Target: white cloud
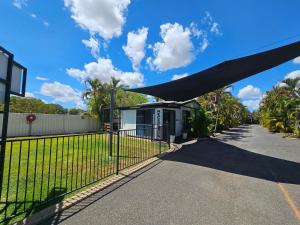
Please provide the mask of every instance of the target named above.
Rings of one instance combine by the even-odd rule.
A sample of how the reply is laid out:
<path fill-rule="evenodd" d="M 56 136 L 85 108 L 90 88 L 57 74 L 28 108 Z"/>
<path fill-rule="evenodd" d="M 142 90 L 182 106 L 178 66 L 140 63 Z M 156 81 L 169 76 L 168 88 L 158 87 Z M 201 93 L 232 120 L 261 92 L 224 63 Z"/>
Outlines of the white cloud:
<path fill-rule="evenodd" d="M 16 8 L 21 9 L 25 6 L 27 6 L 27 0 L 13 0 L 12 4 L 16 7 Z"/>
<path fill-rule="evenodd" d="M 59 82 L 56 81 L 52 83 L 43 83 L 41 87 L 40 93 L 45 96 L 52 97 L 54 102 L 69 103 L 73 103 L 78 107 L 83 107 L 82 94 L 82 93 L 78 91 L 73 89 L 71 86 L 63 84 Z"/>
<path fill-rule="evenodd" d="M 209 42 L 207 38 L 208 37 L 204 37 L 201 44 L 200 48 L 200 52 L 204 52 L 207 48 L 209 44 Z"/>
<path fill-rule="evenodd" d="M 92 62 L 84 65 L 84 70 L 81 70 L 73 68 L 67 69 L 67 72 L 71 77 L 78 78 L 82 81 L 88 79 L 86 78 L 98 79 L 106 83 L 110 82 L 112 77 L 116 77 L 115 78 L 120 80 L 123 85 L 127 85 L 131 87 L 136 86 L 143 86 L 144 81 L 144 77 L 141 73 L 137 72 L 124 72 L 114 67 L 111 60 L 112 59 L 100 58 L 96 62 Z"/>
<path fill-rule="evenodd" d="M 82 43 L 86 46 L 84 47 L 91 48 L 91 53 L 93 57 L 98 58 L 99 56 L 99 44 L 98 40 L 92 37 L 91 36 L 89 40 L 82 40 Z"/>
<path fill-rule="evenodd" d="M 177 74 L 173 75 L 172 80 L 177 80 L 188 76 L 188 73 L 183 73 L 185 74 Z"/>
<path fill-rule="evenodd" d="M 212 23 L 210 31 L 213 33 L 218 34 L 216 35 L 221 35 L 222 33 L 220 31 L 219 24 L 217 22 L 213 22 L 213 25 Z"/>
<path fill-rule="evenodd" d="M 233 87 L 231 86 L 230 86 L 224 90 L 226 91 L 224 92 L 232 92 L 233 91 Z"/>
<path fill-rule="evenodd" d="M 248 100 L 242 101 L 242 104 L 248 107 L 249 109 L 254 110 L 258 109 L 259 107 L 260 102 L 261 100 L 259 99 L 255 99 L 257 100 Z"/>
<path fill-rule="evenodd" d="M 35 97 L 34 93 L 30 92 L 26 92 L 25 95 L 25 97 L 31 98 L 35 98 Z"/>
<path fill-rule="evenodd" d="M 193 21 L 190 25 L 190 30 L 194 37 L 195 36 L 196 38 L 200 38 L 203 33 L 203 31 L 199 29 L 198 30 L 198 25 L 194 22 Z"/>
<path fill-rule="evenodd" d="M 296 58 L 293 60 L 293 63 L 298 64 L 300 64 L 300 56 Z"/>
<path fill-rule="evenodd" d="M 219 23 L 216 22 L 212 16 L 208 11 L 205 12 L 205 16 L 202 21 L 202 22 L 208 25 L 209 26 L 209 30 L 210 32 L 215 34 L 218 35 L 222 35 L 222 32 L 220 31 L 220 27 Z"/>
<path fill-rule="evenodd" d="M 151 68 L 161 71 L 165 71 L 169 69 L 177 68 L 185 66 L 191 63 L 194 58 L 194 51 L 193 53 L 194 48 L 193 44 L 191 40 L 191 36 L 192 34 L 189 27 L 183 28 L 183 26 L 177 23 L 171 24 L 172 23 L 167 23 L 160 26 L 160 34 L 164 42 L 159 42 L 155 43 L 153 47 L 154 58 L 148 58 L 147 61 Z"/>
<path fill-rule="evenodd" d="M 37 15 L 33 13 L 29 15 L 31 16 L 31 17 L 35 19 L 36 17 L 37 19 Z"/>
<path fill-rule="evenodd" d="M 122 27 L 124 24 L 126 19 L 124 15 L 131 0 L 91 0 L 87 1 L 77 0 L 64 0 L 65 7 L 69 8 L 71 12 L 71 16 L 76 23 L 82 28 L 88 30 L 92 34 L 97 33 L 106 40 L 116 37 L 120 36 L 122 32 Z"/>
<path fill-rule="evenodd" d="M 127 45 L 122 47 L 126 55 L 128 56 L 132 63 L 133 67 L 134 70 L 138 70 L 139 66 L 141 62 L 145 56 L 145 46 L 148 33 L 148 28 L 143 27 L 135 32 L 129 32 L 127 36 Z"/>
<path fill-rule="evenodd" d="M 46 81 L 49 80 L 47 77 L 39 76 L 34 77 L 38 80 L 42 81 Z"/>
<path fill-rule="evenodd" d="M 275 86 L 283 88 L 284 86 L 284 88 L 289 86 L 288 85 L 288 84 L 282 82 L 278 82 Z"/>
<path fill-rule="evenodd" d="M 248 85 L 244 87 L 245 88 L 240 89 L 238 93 L 238 97 L 242 99 L 251 99 L 260 98 L 262 94 L 261 90 L 260 89 L 255 87 L 251 85 Z"/>
<path fill-rule="evenodd" d="M 50 24 L 46 21 L 44 21 L 43 24 L 44 26 L 48 27 Z"/>
<path fill-rule="evenodd" d="M 291 72 L 284 77 L 284 79 L 291 79 L 300 78 L 300 70 L 296 70 L 292 72 Z"/>

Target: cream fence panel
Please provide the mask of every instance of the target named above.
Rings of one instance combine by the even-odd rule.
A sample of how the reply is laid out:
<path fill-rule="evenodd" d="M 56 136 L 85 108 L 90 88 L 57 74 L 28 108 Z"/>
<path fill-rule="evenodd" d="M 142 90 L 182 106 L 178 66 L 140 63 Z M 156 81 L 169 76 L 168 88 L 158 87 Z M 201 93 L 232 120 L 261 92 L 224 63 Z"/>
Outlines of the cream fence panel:
<path fill-rule="evenodd" d="M 40 135 L 63 134 L 78 133 L 91 132 L 95 132 L 99 130 L 99 123 L 97 119 L 87 116 L 82 117 L 81 115 L 47 114 L 42 114 L 36 113 L 36 120 L 32 123 L 31 128 L 31 135 Z M 9 117 L 8 132 L 8 137 L 25 136 L 30 136 L 30 127 L 26 120 L 27 113 L 10 113 Z M 0 129 L 2 126 L 2 114 L 0 114 Z M 1 134 L 1 128 L 0 131 Z"/>

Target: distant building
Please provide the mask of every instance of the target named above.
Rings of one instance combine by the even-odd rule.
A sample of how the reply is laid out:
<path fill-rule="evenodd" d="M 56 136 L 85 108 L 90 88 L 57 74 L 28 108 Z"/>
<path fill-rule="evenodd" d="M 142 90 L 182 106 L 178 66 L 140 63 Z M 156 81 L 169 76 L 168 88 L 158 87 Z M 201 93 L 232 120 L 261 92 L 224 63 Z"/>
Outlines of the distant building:
<path fill-rule="evenodd" d="M 194 110 L 199 108 L 199 103 L 195 100 L 191 100 L 182 102 L 169 101 L 165 101 L 141 104 L 133 106 L 119 108 L 120 112 L 120 130 L 136 130 L 137 134 L 143 136 L 143 135 L 147 136 L 149 135 L 149 131 L 156 136 L 159 135 L 165 135 L 167 132 L 171 135 L 178 136 L 182 135 L 182 133 L 190 128 L 190 118 Z M 162 134 L 161 127 L 165 127 L 163 132 L 166 133 Z M 159 129 L 160 134 L 156 133 Z M 151 132 L 151 126 L 153 130 Z"/>

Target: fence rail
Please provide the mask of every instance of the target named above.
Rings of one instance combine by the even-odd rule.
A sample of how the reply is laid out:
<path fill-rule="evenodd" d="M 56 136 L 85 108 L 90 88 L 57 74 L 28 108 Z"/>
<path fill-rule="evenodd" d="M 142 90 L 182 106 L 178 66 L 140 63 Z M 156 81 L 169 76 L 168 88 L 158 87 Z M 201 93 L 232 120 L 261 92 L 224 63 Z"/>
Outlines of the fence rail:
<path fill-rule="evenodd" d="M 118 173 L 119 171 L 159 154 L 169 148 L 168 142 L 158 135 L 162 128 L 145 127 L 143 132 L 135 130 L 121 130 L 115 133 L 94 133 L 50 136 L 46 137 L 9 139 L 5 141 L 6 147 L 6 154 L 4 164 L 4 177 L 0 195 L 0 223 L 11 223 L 23 218 L 36 211 L 44 207 L 62 200 L 64 196 L 72 193 L 108 177 Z M 110 135 L 112 135 L 112 142 L 110 143 Z"/>

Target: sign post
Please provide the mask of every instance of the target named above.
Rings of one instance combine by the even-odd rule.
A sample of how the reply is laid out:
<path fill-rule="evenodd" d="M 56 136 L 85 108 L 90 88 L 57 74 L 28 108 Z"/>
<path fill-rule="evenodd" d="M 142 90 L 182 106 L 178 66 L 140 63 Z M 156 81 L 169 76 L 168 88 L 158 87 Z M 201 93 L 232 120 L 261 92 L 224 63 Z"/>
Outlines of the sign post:
<path fill-rule="evenodd" d="M 27 69 L 21 65 L 14 61 L 14 55 L 5 49 L 0 46 L 0 102 L 4 105 L 2 113 L 3 113 L 2 130 L 1 136 L 0 151 L 0 201 L 2 196 L 2 188 L 4 173 L 5 156 L 6 146 L 7 133 L 8 129 L 9 111 L 10 103 L 10 95 L 12 94 L 25 97 L 25 90 L 27 73 Z"/>

